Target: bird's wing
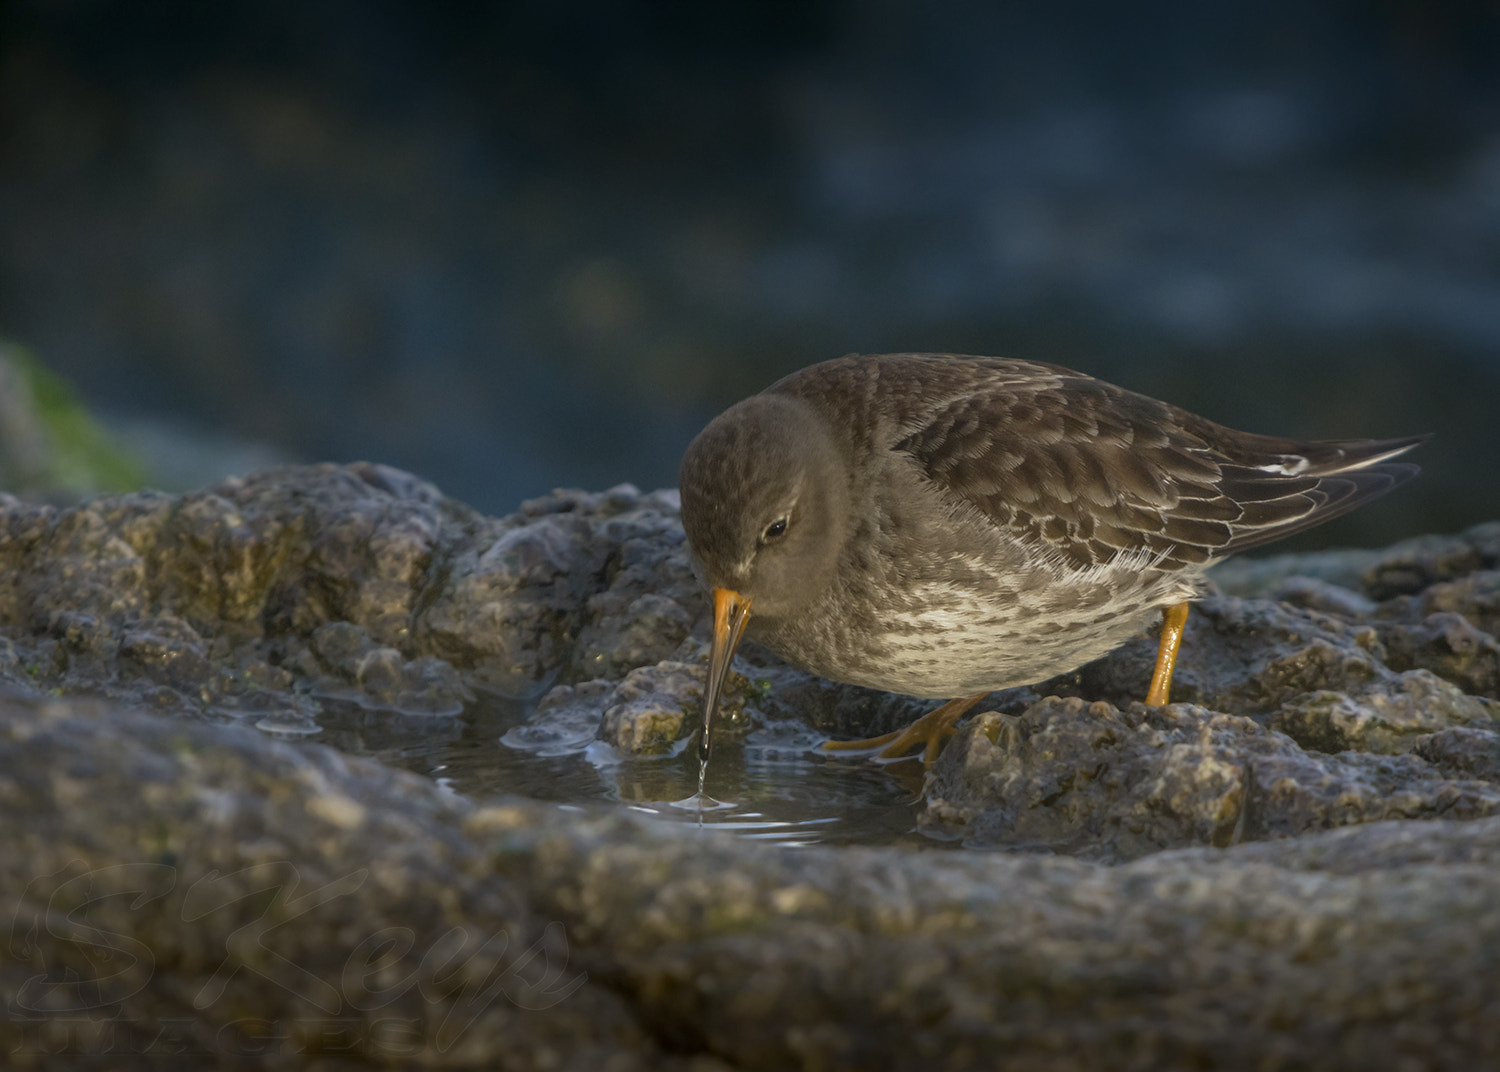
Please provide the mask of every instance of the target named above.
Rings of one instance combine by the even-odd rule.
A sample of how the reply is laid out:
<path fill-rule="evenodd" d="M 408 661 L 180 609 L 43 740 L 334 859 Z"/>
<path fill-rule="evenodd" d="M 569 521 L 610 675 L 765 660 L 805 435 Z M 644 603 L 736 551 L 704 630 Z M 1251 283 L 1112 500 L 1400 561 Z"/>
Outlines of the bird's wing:
<path fill-rule="evenodd" d="M 1357 507 L 1418 472 L 1415 465 L 1389 461 L 1426 438 L 1301 442 L 1234 431 L 1167 404 L 1060 367 L 1015 361 L 906 357 L 889 361 L 878 373 L 887 391 L 904 377 L 924 386 L 905 392 L 923 402 L 907 411 L 892 448 L 914 457 L 929 479 L 1025 540 L 1053 550 L 1081 568 L 1110 561 L 1122 552 L 1149 553 L 1165 570 L 1203 563 L 1303 530 Z M 934 378 L 932 360 L 951 365 Z"/>

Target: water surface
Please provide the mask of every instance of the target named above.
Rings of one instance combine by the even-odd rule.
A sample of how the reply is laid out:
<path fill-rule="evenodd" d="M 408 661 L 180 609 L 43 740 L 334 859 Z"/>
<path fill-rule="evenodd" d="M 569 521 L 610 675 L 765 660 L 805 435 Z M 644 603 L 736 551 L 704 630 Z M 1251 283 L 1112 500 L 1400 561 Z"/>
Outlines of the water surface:
<path fill-rule="evenodd" d="M 604 742 L 580 740 L 547 750 L 527 743 L 525 732 L 529 703 L 486 696 L 458 717 L 436 718 L 366 710 L 351 703 L 325 701 L 318 720 L 324 731 L 313 739 L 428 777 L 475 802 L 511 795 L 560 804 L 613 804 L 662 822 L 701 825 L 783 845 L 897 845 L 932 848 L 946 844 L 916 831 L 923 771 L 917 760 L 880 765 L 861 757 L 825 757 L 813 751 L 820 738 L 803 728 L 783 724 L 751 732 L 744 742 L 716 743 L 702 797 L 698 795 L 697 749 L 682 741 L 675 755 L 651 757 L 623 756 Z"/>

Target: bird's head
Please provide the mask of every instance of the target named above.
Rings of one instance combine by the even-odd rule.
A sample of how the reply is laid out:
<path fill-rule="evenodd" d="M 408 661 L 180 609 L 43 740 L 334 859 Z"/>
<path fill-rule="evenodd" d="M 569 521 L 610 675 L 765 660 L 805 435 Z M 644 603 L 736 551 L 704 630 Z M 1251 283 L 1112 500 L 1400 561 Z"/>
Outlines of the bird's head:
<path fill-rule="evenodd" d="M 785 620 L 812 604 L 831 583 L 850 528 L 849 507 L 851 484 L 849 457 L 832 436 L 822 415 L 799 398 L 763 393 L 744 400 L 714 419 L 689 445 L 680 473 L 681 516 L 697 573 L 715 600 L 715 626 L 705 698 L 704 737 L 699 747 L 706 752 L 709 727 L 734 652 L 754 610 L 757 620 Z"/>

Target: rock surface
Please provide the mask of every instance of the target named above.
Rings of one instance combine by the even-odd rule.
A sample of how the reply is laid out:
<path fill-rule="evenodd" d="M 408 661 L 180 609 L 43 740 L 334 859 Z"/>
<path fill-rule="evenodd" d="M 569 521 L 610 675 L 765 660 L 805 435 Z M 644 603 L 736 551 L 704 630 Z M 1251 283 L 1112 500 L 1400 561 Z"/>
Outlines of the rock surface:
<path fill-rule="evenodd" d="M 504 799 L 504 784 L 481 800 L 299 738 L 318 732 L 330 703 L 448 726 L 496 692 L 537 698 L 530 719 L 507 734 L 541 757 L 595 748 L 648 755 L 677 750 L 694 728 L 706 609 L 689 569 L 671 492 L 554 493 L 501 520 L 481 516 L 411 476 L 380 466 L 283 468 L 179 497 L 142 492 L 62 509 L 0 499 L 0 902 L 15 909 L 9 960 L 0 961 L 8 1066 L 66 1068 L 90 1052 L 129 1068 L 175 1052 L 247 1067 L 377 1061 L 432 1067 L 988 1067 L 1475 1068 L 1500 1059 L 1500 647 L 1500 523 L 1378 551 L 1231 563 L 1191 618 L 1172 706 L 1139 706 L 1154 647 L 1147 637 L 1067 677 L 994 696 L 948 745 L 912 812 L 926 830 L 1004 853 L 772 848 L 688 827 L 647 826 L 622 814 Z M 814 680 L 751 648 L 740 660 L 716 757 L 765 725 L 794 721 L 808 733 L 867 735 L 903 722 L 926 705 Z"/>
<path fill-rule="evenodd" d="M 618 813 L 573 813 L 516 800 L 474 805 L 418 778 L 318 746 L 290 746 L 243 728 L 192 724 L 76 700 L 50 701 L 0 696 L 0 880 L 13 924 L 0 982 L 8 1012 L 0 1036 L 11 1067 L 73 1068 L 86 1053 L 108 1055 L 114 1068 L 151 1067 L 164 1056 L 256 1068 L 389 1062 L 405 1067 L 529 1069 L 767 1068 L 1481 1068 L 1500 1058 L 1500 821 L 1379 823 L 1229 849 L 1164 852 L 1117 868 L 1053 856 L 774 849 L 710 832 L 649 826 Z"/>

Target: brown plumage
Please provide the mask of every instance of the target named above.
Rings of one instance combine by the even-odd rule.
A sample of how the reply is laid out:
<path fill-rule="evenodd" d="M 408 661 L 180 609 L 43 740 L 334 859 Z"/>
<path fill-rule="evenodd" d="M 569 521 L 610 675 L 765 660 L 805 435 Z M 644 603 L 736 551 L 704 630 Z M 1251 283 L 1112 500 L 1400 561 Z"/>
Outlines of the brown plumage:
<path fill-rule="evenodd" d="M 682 518 L 698 570 L 716 598 L 717 619 L 705 708 L 703 748 L 730 657 L 743 629 L 786 659 L 825 677 L 918 696 L 962 697 L 1044 679 L 1101 656 L 1136 633 L 1152 610 L 1184 606 L 1201 592 L 1203 570 L 1230 554 L 1293 534 L 1347 512 L 1417 473 L 1416 465 L 1391 460 L 1425 438 L 1302 442 L 1234 431 L 1167 404 L 1058 366 L 1006 359 L 902 354 L 846 357 L 802 369 L 719 415 L 689 446 L 681 470 Z M 1163 642 L 1164 670 L 1149 702 L 1164 702 L 1172 663 Z"/>

